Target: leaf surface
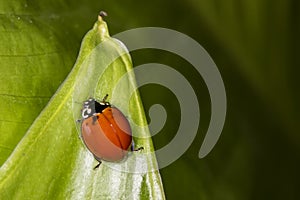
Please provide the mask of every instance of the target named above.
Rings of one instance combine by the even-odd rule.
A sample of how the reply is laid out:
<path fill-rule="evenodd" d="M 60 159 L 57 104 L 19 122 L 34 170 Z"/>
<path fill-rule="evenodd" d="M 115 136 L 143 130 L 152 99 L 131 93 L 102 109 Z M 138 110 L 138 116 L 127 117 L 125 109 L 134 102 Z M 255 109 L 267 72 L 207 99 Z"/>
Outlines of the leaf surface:
<path fill-rule="evenodd" d="M 76 63 L 71 72 L 49 103 L 28 131 L 11 156 L 0 169 L 0 199 L 56 199 L 165 199 L 161 181 L 153 151 L 153 147 L 148 129 L 144 127 L 142 133 L 138 127 L 147 125 L 141 101 L 138 92 L 131 94 L 131 89 L 135 87 L 135 79 L 133 73 L 129 73 L 132 69 L 131 59 L 125 46 L 119 41 L 110 37 L 106 24 L 100 17 L 91 31 L 88 32 L 83 40 L 80 52 Z M 92 96 L 100 100 L 105 94 L 109 94 L 111 104 L 116 106 L 122 111 L 129 111 L 124 113 L 129 119 L 132 126 L 132 130 L 136 147 L 144 147 L 144 151 L 130 153 L 124 162 L 116 163 L 109 163 L 103 162 L 98 170 L 92 170 L 97 163 L 91 154 L 85 147 L 79 137 L 80 124 L 75 121 L 80 118 L 81 102 Z M 116 86 L 121 77 L 127 74 L 121 86 L 121 92 L 113 93 Z M 129 103 L 123 101 L 131 95 Z"/>

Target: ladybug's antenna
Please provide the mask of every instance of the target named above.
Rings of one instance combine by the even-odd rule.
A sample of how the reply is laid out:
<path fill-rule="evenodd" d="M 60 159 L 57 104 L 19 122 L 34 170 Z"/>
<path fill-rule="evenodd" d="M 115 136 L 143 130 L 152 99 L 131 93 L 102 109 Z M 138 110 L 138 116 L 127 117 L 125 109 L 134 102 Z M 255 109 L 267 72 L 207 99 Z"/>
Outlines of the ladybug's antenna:
<path fill-rule="evenodd" d="M 103 99 L 103 100 L 101 101 L 105 103 L 107 98 L 108 98 L 108 94 L 106 94 Z"/>

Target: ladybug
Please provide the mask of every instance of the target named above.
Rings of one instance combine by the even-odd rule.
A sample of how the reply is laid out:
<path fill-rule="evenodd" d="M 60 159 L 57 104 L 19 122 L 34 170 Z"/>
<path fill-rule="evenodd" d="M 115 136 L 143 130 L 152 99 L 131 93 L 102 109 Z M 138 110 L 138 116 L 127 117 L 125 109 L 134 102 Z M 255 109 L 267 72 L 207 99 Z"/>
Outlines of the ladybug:
<path fill-rule="evenodd" d="M 111 106 L 109 102 L 105 102 L 108 96 L 107 94 L 100 103 L 93 98 L 90 98 L 83 102 L 81 126 L 81 137 L 88 150 L 92 153 L 94 157 L 99 163 L 94 169 L 98 168 L 101 164 L 101 160 L 112 162 L 117 162 L 123 160 L 126 156 L 129 149 L 131 148 L 131 150 L 136 151 L 143 149 L 143 147 L 136 150 L 133 150 L 133 145 L 131 128 L 129 122 L 121 111 L 117 108 Z"/>

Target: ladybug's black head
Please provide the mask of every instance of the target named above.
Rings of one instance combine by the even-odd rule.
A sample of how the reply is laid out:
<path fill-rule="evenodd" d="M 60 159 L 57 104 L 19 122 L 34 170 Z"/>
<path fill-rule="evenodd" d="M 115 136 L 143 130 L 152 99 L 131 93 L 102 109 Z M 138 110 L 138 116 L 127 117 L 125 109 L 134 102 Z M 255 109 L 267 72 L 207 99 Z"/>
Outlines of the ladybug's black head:
<path fill-rule="evenodd" d="M 106 108 L 110 106 L 109 102 L 100 102 L 100 103 L 95 100 L 96 99 L 91 98 L 85 101 L 84 100 L 82 111 L 82 115 L 83 119 L 86 119 L 90 117 L 96 115 L 94 114 L 100 113 Z"/>

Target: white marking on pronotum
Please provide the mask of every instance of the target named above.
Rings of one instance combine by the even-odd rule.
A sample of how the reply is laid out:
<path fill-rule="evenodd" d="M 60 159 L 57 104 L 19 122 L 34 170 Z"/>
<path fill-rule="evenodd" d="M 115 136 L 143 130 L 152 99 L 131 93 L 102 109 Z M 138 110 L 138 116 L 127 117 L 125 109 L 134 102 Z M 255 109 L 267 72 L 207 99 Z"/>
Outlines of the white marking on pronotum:
<path fill-rule="evenodd" d="M 82 116 L 84 119 L 88 117 L 89 115 L 88 114 L 90 114 L 92 110 L 91 109 L 87 107 L 88 108 L 83 109 L 82 114 Z M 86 112 L 87 114 L 85 114 Z"/>

